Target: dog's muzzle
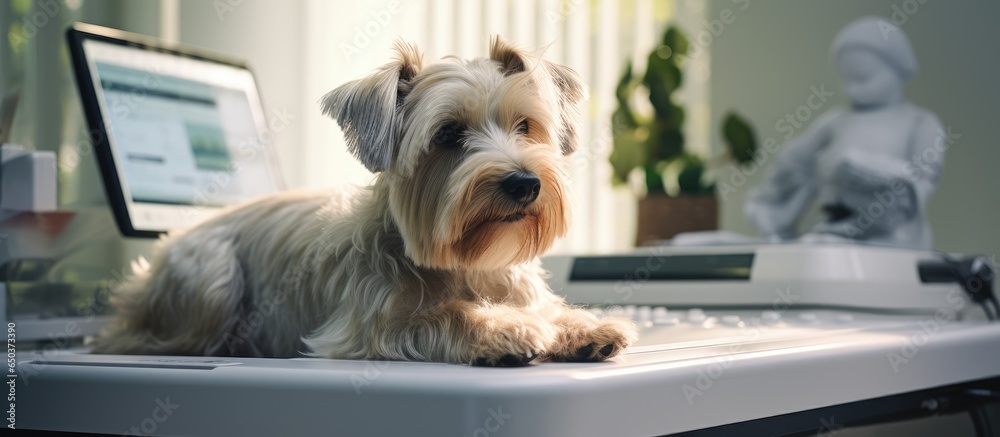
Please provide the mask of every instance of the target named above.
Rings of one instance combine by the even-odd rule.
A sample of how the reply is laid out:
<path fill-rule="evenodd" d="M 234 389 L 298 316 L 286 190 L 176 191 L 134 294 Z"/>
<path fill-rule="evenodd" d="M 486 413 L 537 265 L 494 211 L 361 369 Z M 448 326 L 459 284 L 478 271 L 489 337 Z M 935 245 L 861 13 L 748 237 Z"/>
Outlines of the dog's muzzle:
<path fill-rule="evenodd" d="M 501 180 L 502 189 L 508 194 L 511 199 L 522 205 L 527 205 L 532 203 L 538 198 L 541 188 L 541 180 L 534 174 L 521 171 L 517 171 L 509 174 Z"/>

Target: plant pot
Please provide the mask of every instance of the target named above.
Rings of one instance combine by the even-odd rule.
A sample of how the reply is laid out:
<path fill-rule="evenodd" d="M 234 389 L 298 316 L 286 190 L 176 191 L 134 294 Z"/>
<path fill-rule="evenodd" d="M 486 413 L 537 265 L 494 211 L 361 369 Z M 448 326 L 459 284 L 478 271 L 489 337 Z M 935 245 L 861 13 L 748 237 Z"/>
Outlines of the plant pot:
<path fill-rule="evenodd" d="M 714 195 L 683 195 L 675 197 L 660 194 L 647 196 L 639 201 L 636 245 L 640 246 L 659 240 L 669 239 L 680 233 L 687 232 L 716 230 L 718 226 L 718 201 Z"/>

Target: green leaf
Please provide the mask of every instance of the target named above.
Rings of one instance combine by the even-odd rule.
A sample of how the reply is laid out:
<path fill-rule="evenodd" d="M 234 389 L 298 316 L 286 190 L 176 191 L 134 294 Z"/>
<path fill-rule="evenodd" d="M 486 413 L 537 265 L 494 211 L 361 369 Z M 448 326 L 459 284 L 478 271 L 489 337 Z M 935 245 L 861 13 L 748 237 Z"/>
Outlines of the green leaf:
<path fill-rule="evenodd" d="M 616 97 L 620 106 L 628 106 L 630 98 L 635 87 L 633 84 L 632 70 L 633 68 L 631 60 L 627 60 L 625 71 L 616 86 Z"/>
<path fill-rule="evenodd" d="M 756 138 L 752 127 L 742 117 L 731 111 L 724 119 L 722 129 L 723 137 L 731 157 L 740 163 L 752 161 L 757 148 Z"/>
<path fill-rule="evenodd" d="M 681 155 L 684 150 L 684 138 L 682 133 L 676 126 L 672 126 L 668 120 L 657 119 L 653 122 L 652 127 L 648 141 L 648 151 L 647 158 L 650 163 L 655 163 L 659 161 L 666 161 L 671 160 Z"/>
<path fill-rule="evenodd" d="M 613 139 L 613 149 L 609 158 L 613 171 L 613 182 L 617 184 L 625 183 L 633 169 L 644 166 L 647 161 L 646 156 L 646 145 L 645 141 L 648 136 L 648 130 L 644 127 L 637 127 L 635 128 L 624 128 L 619 130 Z"/>
<path fill-rule="evenodd" d="M 703 163 L 687 163 L 678 176 L 678 183 L 681 193 L 688 194 L 700 194 L 704 192 L 705 188 L 702 183 L 705 167 Z"/>
<path fill-rule="evenodd" d="M 669 117 L 673 105 L 671 94 L 678 89 L 681 83 L 682 73 L 680 69 L 672 59 L 664 60 L 659 58 L 655 52 L 650 54 L 646 73 L 643 78 L 643 83 L 648 89 L 650 93 L 650 101 L 656 112 L 658 117 Z"/>
<path fill-rule="evenodd" d="M 664 34 L 662 41 L 663 44 L 671 48 L 674 54 L 685 55 L 688 53 L 689 43 L 688 39 L 681 30 L 672 26 L 667 28 Z"/>
<path fill-rule="evenodd" d="M 654 165 L 647 164 L 644 169 L 646 185 L 647 187 L 647 195 L 662 194 L 666 193 L 662 175 L 657 170 Z"/>
<path fill-rule="evenodd" d="M 649 194 L 666 194 L 663 171 L 677 159 L 684 159 L 680 163 L 686 166 L 681 173 L 671 172 L 671 178 L 678 174 L 684 178 L 683 188 L 690 190 L 705 190 L 700 181 L 705 171 L 704 165 L 697 157 L 684 152 L 684 136 L 681 130 L 686 115 L 683 107 L 673 103 L 672 94 L 683 84 L 683 73 L 678 62 L 688 53 L 689 41 L 679 28 L 669 27 L 664 33 L 660 44 L 649 54 L 645 74 L 637 81 L 631 62 L 626 62 L 625 69 L 615 88 L 615 97 L 619 104 L 611 118 L 614 148 L 609 159 L 613 169 L 613 183 L 624 183 L 636 168 L 642 169 Z M 630 101 L 638 86 L 646 86 L 654 113 L 651 118 L 633 112 Z"/>
<path fill-rule="evenodd" d="M 683 123 L 685 119 L 686 113 L 685 109 L 678 105 L 673 105 L 668 121 L 670 125 L 674 126 L 679 129 L 683 126 Z"/>

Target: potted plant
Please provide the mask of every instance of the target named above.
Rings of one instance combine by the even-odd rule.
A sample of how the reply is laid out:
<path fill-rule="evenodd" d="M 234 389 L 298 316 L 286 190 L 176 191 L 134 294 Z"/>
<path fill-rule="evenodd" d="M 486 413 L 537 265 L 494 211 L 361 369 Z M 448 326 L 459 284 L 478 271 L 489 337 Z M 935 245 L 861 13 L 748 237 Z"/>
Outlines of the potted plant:
<path fill-rule="evenodd" d="M 640 194 L 636 245 L 671 238 L 681 232 L 712 230 L 718 227 L 718 202 L 715 196 L 715 183 L 707 177 L 706 162 L 703 158 L 685 150 L 682 128 L 685 116 L 684 108 L 672 102 L 672 93 L 682 85 L 683 74 L 680 64 L 688 49 L 688 41 L 681 31 L 670 26 L 665 32 L 660 45 L 649 54 L 645 75 L 640 78 L 634 77 L 631 62 L 627 63 L 624 73 L 616 88 L 617 108 L 612 115 L 613 149 L 610 159 L 616 184 L 625 184 L 634 173 L 641 173 L 645 192 Z M 742 163 L 752 159 L 756 146 L 751 127 L 737 115 L 730 113 L 724 118 L 723 135 L 726 141 L 728 156 L 714 157 L 713 162 L 732 159 Z M 648 92 L 652 115 L 639 114 L 632 108 L 631 99 L 640 88 Z"/>

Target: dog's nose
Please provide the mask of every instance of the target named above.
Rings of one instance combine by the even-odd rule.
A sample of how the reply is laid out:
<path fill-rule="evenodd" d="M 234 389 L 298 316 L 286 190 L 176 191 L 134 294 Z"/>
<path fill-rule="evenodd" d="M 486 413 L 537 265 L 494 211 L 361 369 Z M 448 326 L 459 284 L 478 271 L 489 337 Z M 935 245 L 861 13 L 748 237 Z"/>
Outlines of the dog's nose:
<path fill-rule="evenodd" d="M 530 203 L 536 200 L 540 192 L 541 187 L 541 183 L 539 179 L 536 175 L 529 173 L 519 171 L 508 174 L 500 183 L 507 194 L 515 201 L 523 203 Z"/>

